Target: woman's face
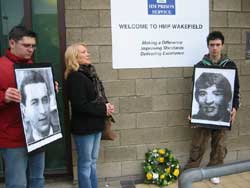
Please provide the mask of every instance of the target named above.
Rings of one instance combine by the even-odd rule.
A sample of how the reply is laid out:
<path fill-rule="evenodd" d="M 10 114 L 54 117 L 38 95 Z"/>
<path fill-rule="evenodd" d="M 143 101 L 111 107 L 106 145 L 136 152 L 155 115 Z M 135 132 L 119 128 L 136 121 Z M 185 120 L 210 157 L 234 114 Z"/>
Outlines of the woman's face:
<path fill-rule="evenodd" d="M 78 51 L 77 60 L 79 64 L 89 64 L 91 63 L 89 57 L 90 57 L 90 53 L 89 55 L 87 48 L 85 46 L 79 45 L 77 48 Z"/>

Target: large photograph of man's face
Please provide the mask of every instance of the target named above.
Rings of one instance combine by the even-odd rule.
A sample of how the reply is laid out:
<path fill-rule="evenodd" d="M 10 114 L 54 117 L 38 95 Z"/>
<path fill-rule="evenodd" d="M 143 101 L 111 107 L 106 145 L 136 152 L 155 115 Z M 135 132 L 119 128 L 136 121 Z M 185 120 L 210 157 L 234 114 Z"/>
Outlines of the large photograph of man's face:
<path fill-rule="evenodd" d="M 205 126 L 208 125 L 218 126 L 218 128 L 224 127 L 230 127 L 230 114 L 232 107 L 232 103 L 234 86 L 235 70 L 231 69 L 202 68 L 195 68 L 195 73 L 193 93 L 192 111 L 191 118 L 191 123 L 198 123 Z"/>
<path fill-rule="evenodd" d="M 21 101 L 20 105 L 23 123 L 24 130 L 28 151 L 32 151 L 56 140 L 62 137 L 59 118 L 55 95 L 54 87 L 53 78 L 52 72 L 50 67 L 45 68 L 43 67 L 41 68 L 15 69 L 17 84 L 19 90 L 21 94 Z"/>

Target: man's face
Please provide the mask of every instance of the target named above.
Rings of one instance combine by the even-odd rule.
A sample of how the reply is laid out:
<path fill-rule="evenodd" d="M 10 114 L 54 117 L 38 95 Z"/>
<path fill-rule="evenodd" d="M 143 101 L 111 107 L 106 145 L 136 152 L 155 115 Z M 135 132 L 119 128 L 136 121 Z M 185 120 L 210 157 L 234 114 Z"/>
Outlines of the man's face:
<path fill-rule="evenodd" d="M 25 117 L 32 127 L 32 129 L 45 136 L 49 135 L 50 125 L 50 102 L 47 88 L 45 83 L 32 83 L 34 84 L 29 84 L 24 87 L 24 91 L 26 95 L 26 104 L 24 112 Z M 35 93 L 33 92 L 36 91 Z"/>
<path fill-rule="evenodd" d="M 217 57 L 221 55 L 223 49 L 223 45 L 221 40 L 220 39 L 216 39 L 214 40 L 210 40 L 208 44 L 209 54 L 214 57 Z"/>
<path fill-rule="evenodd" d="M 223 89 L 219 89 L 214 85 L 204 89 L 199 89 L 198 94 L 198 101 L 200 109 L 201 112 L 205 115 L 209 117 L 213 117 L 217 115 L 221 109 L 221 105 L 222 106 L 224 102 L 223 97 L 224 99 L 224 91 Z"/>
<path fill-rule="evenodd" d="M 31 59 L 32 56 L 36 47 L 36 39 L 31 37 L 23 37 L 21 40 L 17 41 L 16 41 L 12 39 L 9 42 L 10 49 L 11 53 L 12 53 L 18 57 L 25 59 Z"/>

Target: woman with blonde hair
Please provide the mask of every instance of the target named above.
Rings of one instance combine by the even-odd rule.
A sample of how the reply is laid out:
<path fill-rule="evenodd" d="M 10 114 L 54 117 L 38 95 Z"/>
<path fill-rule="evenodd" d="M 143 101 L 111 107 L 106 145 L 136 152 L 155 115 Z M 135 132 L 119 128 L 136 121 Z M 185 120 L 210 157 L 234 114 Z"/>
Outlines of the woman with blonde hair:
<path fill-rule="evenodd" d="M 77 161 L 78 173 L 78 178 L 79 188 L 98 188 L 98 181 L 96 173 L 96 163 L 98 156 L 101 136 L 101 132 L 104 130 L 105 120 L 108 116 L 111 116 L 114 111 L 114 106 L 107 101 L 102 83 L 99 78 L 94 67 L 90 61 L 90 55 L 85 44 L 83 43 L 77 43 L 68 47 L 65 53 L 65 57 L 66 69 L 64 75 L 67 82 L 67 87 L 68 97 L 71 103 L 72 114 L 71 121 L 71 131 L 73 135 L 76 147 L 78 157 Z"/>

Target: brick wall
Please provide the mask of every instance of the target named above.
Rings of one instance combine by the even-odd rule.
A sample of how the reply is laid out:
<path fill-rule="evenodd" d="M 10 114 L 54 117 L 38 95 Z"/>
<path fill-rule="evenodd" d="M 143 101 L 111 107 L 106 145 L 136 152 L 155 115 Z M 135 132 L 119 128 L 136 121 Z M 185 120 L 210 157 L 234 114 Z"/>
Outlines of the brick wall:
<path fill-rule="evenodd" d="M 100 154 L 98 165 L 98 173 L 99 177 L 112 177 L 131 176 L 143 173 L 141 164 L 144 158 L 144 154 L 149 148 L 158 147 L 166 147 L 172 150 L 175 156 L 180 160 L 181 164 L 185 164 L 189 154 L 189 149 L 192 132 L 188 127 L 187 115 L 189 114 L 191 101 L 191 83 L 192 68 L 165 68 L 143 69 L 128 69 L 116 70 L 112 69 L 112 63 L 110 9 L 110 0 L 65 0 L 65 12 L 67 40 L 68 45 L 75 42 L 83 41 L 87 43 L 92 56 L 92 62 L 96 67 L 100 77 L 104 81 L 105 89 L 110 101 L 115 104 L 116 108 L 115 118 L 117 122 L 114 127 L 118 135 L 117 141 L 106 141 L 101 143 Z M 245 59 L 245 32 L 250 30 L 250 0 L 210 0 L 210 22 L 211 30 L 221 30 L 225 35 L 226 40 L 224 52 L 231 58 L 236 61 L 239 69 L 241 92 L 241 107 L 237 115 L 237 120 L 228 136 L 228 154 L 225 162 L 248 159 L 250 159 L 250 61 Z M 76 155 L 74 145 L 73 147 L 73 158 L 74 172 L 76 172 Z M 209 156 L 209 149 L 204 157 L 203 164 L 206 164 Z"/>

